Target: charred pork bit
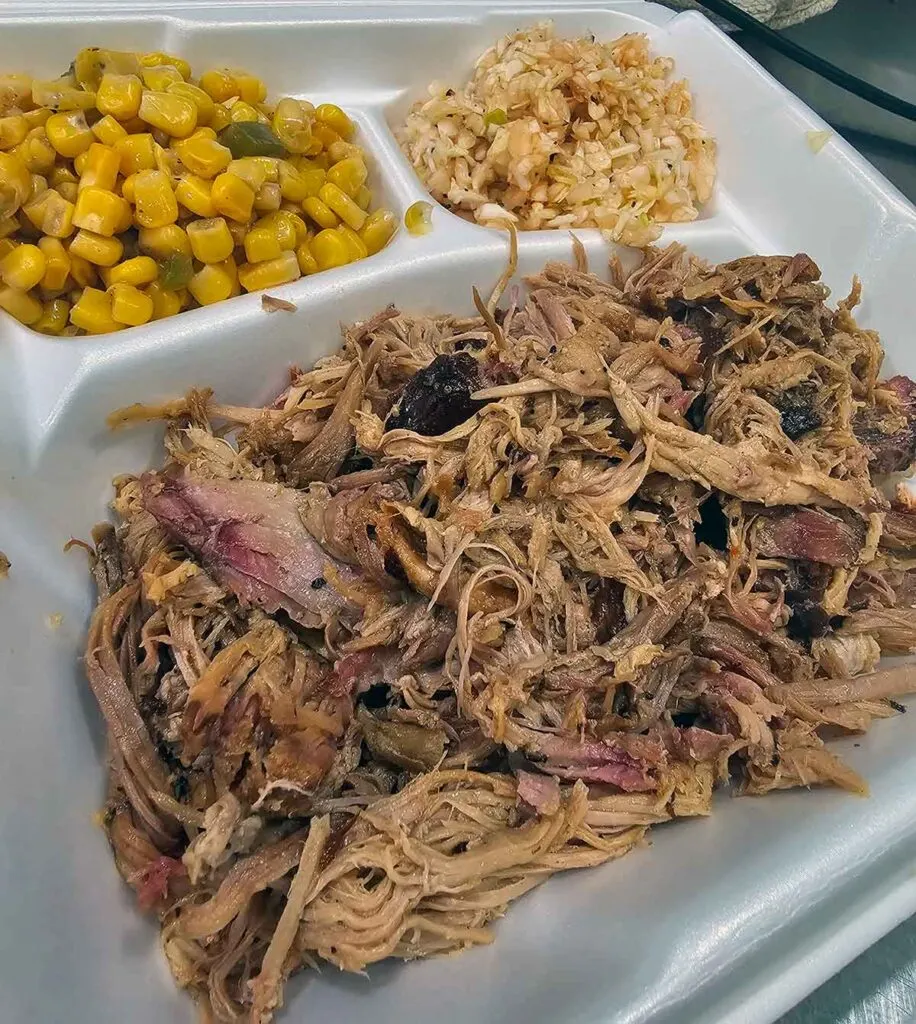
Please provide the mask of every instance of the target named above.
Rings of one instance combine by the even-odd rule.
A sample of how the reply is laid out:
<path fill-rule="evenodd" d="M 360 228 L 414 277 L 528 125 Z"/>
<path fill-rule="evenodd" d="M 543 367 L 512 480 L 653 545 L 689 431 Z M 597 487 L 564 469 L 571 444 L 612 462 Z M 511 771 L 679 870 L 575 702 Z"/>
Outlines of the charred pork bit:
<path fill-rule="evenodd" d="M 284 486 L 248 480 L 207 480 L 186 476 L 173 478 L 147 474 L 142 481 L 144 506 L 180 542 L 201 558 L 207 568 L 243 602 L 272 612 L 283 609 L 295 620 L 308 627 L 321 626 L 348 608 L 345 599 L 328 583 L 316 589 L 313 584 L 318 578 L 327 580 L 326 568 L 331 564 L 338 580 L 353 583 L 358 574 L 326 553 L 306 530 L 299 515 L 296 493 Z"/>
<path fill-rule="evenodd" d="M 804 382 L 796 386 L 785 390 L 770 399 L 780 413 L 782 431 L 794 442 L 811 431 L 823 425 L 823 419 L 816 406 L 817 386 L 812 382 Z"/>
<path fill-rule="evenodd" d="M 851 566 L 858 557 L 865 539 L 865 529 L 860 523 L 854 526 L 819 509 L 798 508 L 763 514 L 758 518 L 756 526 L 756 541 L 759 553 L 767 557 L 802 559 L 836 567 Z"/>
<path fill-rule="evenodd" d="M 408 382 L 397 405 L 390 414 L 385 425 L 387 430 L 401 429 L 410 430 L 425 436 L 437 436 L 445 433 L 471 417 L 483 403 L 473 400 L 470 396 L 481 387 L 478 363 L 469 353 L 460 352 L 452 355 L 440 354 L 426 367 L 417 372 Z"/>

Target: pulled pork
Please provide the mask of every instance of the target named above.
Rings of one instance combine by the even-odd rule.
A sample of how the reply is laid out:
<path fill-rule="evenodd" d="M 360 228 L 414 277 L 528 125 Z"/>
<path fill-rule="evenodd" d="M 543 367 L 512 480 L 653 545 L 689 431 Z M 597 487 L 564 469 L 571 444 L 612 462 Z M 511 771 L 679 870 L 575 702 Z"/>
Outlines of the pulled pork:
<path fill-rule="evenodd" d="M 916 651 L 916 517 L 903 498 L 889 509 L 877 474 L 908 468 L 916 442 L 912 381 L 880 381 L 880 341 L 851 317 L 858 293 L 831 309 L 817 267 L 807 256 L 746 258 L 709 268 L 674 245 L 610 282 L 567 265 L 549 264 L 499 309 L 499 294 L 473 318 L 409 316 L 391 307 L 345 333 L 342 351 L 301 372 L 266 409 L 222 406 L 203 390 L 163 406 L 124 410 L 112 422 L 166 418 L 165 465 L 117 482 L 118 527 L 96 531 L 97 604 L 87 644 L 86 671 L 109 731 L 110 787 L 105 819 L 117 866 L 142 905 L 158 914 L 171 970 L 218 1021 L 269 1021 L 289 972 L 324 959 L 352 971 L 389 956 L 412 958 L 491 941 L 487 924 L 554 871 L 598 864 L 630 851 L 657 821 L 710 813 L 714 785 L 731 776 L 746 793 L 826 783 L 863 793 L 866 784 L 824 746 L 823 729 L 859 731 L 900 707 L 890 699 L 915 687 L 909 668 L 875 672 L 880 654 Z"/>

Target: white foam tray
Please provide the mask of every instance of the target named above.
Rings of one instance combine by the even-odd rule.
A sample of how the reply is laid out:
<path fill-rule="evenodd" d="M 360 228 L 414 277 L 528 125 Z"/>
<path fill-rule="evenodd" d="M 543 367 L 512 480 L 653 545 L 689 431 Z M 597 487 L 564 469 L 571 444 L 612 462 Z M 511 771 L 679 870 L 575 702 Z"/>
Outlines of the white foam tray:
<path fill-rule="evenodd" d="M 112 476 L 159 458 L 156 430 L 107 434 L 103 417 L 115 406 L 180 394 L 190 385 L 212 385 L 226 402 L 255 403 L 277 392 L 289 363 L 308 364 L 337 345 L 337 323 L 364 316 L 392 301 L 410 309 L 471 310 L 471 286 L 487 290 L 505 264 L 505 238 L 436 209 L 432 234 L 416 240 L 403 234 L 372 260 L 275 290 L 298 305 L 298 313 L 266 315 L 257 294 L 109 337 L 51 341 L 0 318 L 0 546 L 14 562 L 11 577 L 0 584 L 0 786 L 0 1019 L 11 1024 L 149 1024 L 193 1019 L 190 1004 L 172 985 L 151 924 L 136 912 L 91 816 L 102 800 L 104 748 L 100 721 L 79 669 L 84 629 L 94 598 L 82 554 L 61 552 L 70 535 L 85 537 L 105 511 Z M 325 971 L 291 985 L 285 1019 L 397 1024 L 406 1020 L 523 1024 L 623 1022 L 752 1024 L 771 1021 L 916 908 L 916 717 L 882 723 L 842 753 L 873 785 L 869 801 L 830 791 L 781 793 L 763 800 L 720 800 L 714 818 L 655 829 L 652 846 L 598 870 L 557 878 L 512 908 L 493 946 L 456 958 L 373 968 L 368 979 Z M 627 31 L 644 31 L 692 82 L 699 116 L 718 137 L 720 178 L 715 200 L 699 221 L 666 232 L 713 261 L 750 253 L 808 251 L 840 294 L 857 272 L 865 283 L 864 323 L 882 331 L 890 370 L 916 374 L 913 335 L 916 210 L 838 138 L 815 156 L 804 132 L 826 127 L 702 17 L 626 0 L 602 4 L 275 4 L 260 6 L 161 3 L 151 9 L 115 0 L 76 0 L 48 24 L 47 5 L 33 1 L 0 7 L 0 68 L 57 74 L 83 45 L 179 52 L 195 65 L 243 65 L 262 75 L 276 93 L 333 99 L 351 111 L 375 160 L 375 184 L 399 213 L 424 194 L 388 130 L 431 78 L 461 79 L 484 48 L 505 32 L 551 15 L 562 33 L 592 32 L 607 40 Z M 530 233 L 520 240 L 522 272 L 571 253 L 565 233 Z M 583 233 L 596 269 L 608 251 L 595 233 Z"/>

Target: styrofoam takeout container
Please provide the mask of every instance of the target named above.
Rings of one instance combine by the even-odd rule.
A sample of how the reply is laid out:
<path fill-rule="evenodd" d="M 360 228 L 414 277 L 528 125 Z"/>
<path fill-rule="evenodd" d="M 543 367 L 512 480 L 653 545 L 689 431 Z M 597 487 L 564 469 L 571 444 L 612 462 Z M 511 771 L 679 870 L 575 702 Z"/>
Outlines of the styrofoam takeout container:
<path fill-rule="evenodd" d="M 104 415 L 117 405 L 178 395 L 190 385 L 210 385 L 228 403 L 257 403 L 280 389 L 288 364 L 305 365 L 336 347 L 338 322 L 361 318 L 392 301 L 406 309 L 470 311 L 472 285 L 486 293 L 506 263 L 505 235 L 468 224 L 437 207 L 432 234 L 419 239 L 402 234 L 372 260 L 273 290 L 298 305 L 297 313 L 265 314 L 256 294 L 108 337 L 50 341 L 0 318 L 0 547 L 13 561 L 12 573 L 0 586 L 0 649 L 4 692 L 0 730 L 0 1020 L 14 1024 L 154 1024 L 192 1019 L 191 1003 L 172 984 L 151 923 L 137 913 L 93 818 L 104 788 L 102 728 L 79 665 L 86 622 L 94 599 L 82 552 L 62 553 L 63 544 L 104 517 L 112 476 L 159 460 L 158 430 L 107 434 Z M 654 829 L 653 844 L 601 869 L 556 878 L 512 908 L 493 945 L 455 958 L 374 967 L 368 980 L 327 969 L 291 984 L 284 1018 L 396 1024 L 406 1021 L 549 1022 L 769 1022 L 916 908 L 916 723 L 911 716 L 877 724 L 865 738 L 843 742 L 841 753 L 873 786 L 868 801 L 834 791 L 790 792 L 760 800 L 719 798 L 715 816 Z M 33 1 L 0 8 L 0 68 L 57 75 L 84 45 L 179 52 L 195 66 L 242 65 L 264 77 L 271 91 L 337 101 L 354 115 L 375 163 L 373 184 L 399 213 L 424 194 L 389 130 L 431 79 L 462 80 L 478 54 L 505 32 L 552 16 L 560 33 L 593 32 L 602 39 L 642 30 L 692 83 L 698 115 L 720 142 L 719 181 L 714 202 L 697 222 L 665 231 L 711 261 L 752 253 L 809 252 L 839 295 L 858 272 L 866 289 L 860 320 L 882 332 L 890 371 L 916 372 L 913 325 L 916 212 L 883 178 L 837 137 L 813 154 L 805 132 L 827 127 L 703 18 L 628 0 L 600 4 L 492 3 L 200 5 L 77 0 L 48 22 L 46 5 Z M 521 271 L 572 255 L 567 233 L 541 231 L 520 237 Z M 603 266 L 608 249 L 595 232 L 581 232 L 596 270 Z"/>

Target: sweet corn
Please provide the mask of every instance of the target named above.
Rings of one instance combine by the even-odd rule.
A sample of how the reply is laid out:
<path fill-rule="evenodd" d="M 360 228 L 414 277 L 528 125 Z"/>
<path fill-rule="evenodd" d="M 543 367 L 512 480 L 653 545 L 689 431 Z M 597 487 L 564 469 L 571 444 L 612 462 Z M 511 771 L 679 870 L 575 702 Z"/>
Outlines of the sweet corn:
<path fill-rule="evenodd" d="M 139 61 L 140 67 L 148 67 L 171 66 L 177 69 L 183 79 L 190 79 L 192 73 L 190 64 L 182 58 L 169 54 L 161 52 L 150 52 L 140 56 Z"/>
<path fill-rule="evenodd" d="M 227 69 L 214 69 L 203 73 L 200 77 L 199 82 L 200 88 L 204 90 L 215 103 L 221 103 L 240 93 L 234 77 Z"/>
<path fill-rule="evenodd" d="M 48 187 L 57 188 L 61 185 L 69 183 L 78 184 L 79 178 L 69 166 L 65 165 L 54 167 L 47 179 Z"/>
<path fill-rule="evenodd" d="M 46 270 L 46 259 L 44 254 L 38 246 L 30 244 L 22 244 L 7 255 L 0 266 L 0 279 L 9 287 L 27 291 L 36 286 L 41 280 Z"/>
<path fill-rule="evenodd" d="M 227 168 L 227 172 L 241 178 L 256 193 L 268 179 L 268 169 L 260 159 L 255 157 L 245 157 L 232 160 Z"/>
<path fill-rule="evenodd" d="M 155 280 L 145 290 L 153 304 L 152 320 L 158 320 L 179 313 L 187 300 L 187 291 L 183 289 L 179 290 L 172 290 L 166 289 Z"/>
<path fill-rule="evenodd" d="M 206 264 L 219 263 L 226 259 L 232 254 L 235 244 L 226 221 L 222 216 L 193 222 L 187 226 L 187 233 L 193 255 L 199 261 Z"/>
<path fill-rule="evenodd" d="M 127 137 L 127 133 L 124 127 L 114 118 L 107 114 L 91 126 L 91 130 L 98 142 L 107 146 L 112 147 L 121 139 Z"/>
<path fill-rule="evenodd" d="M 308 197 L 302 204 L 304 212 L 321 228 L 332 228 L 338 226 L 339 220 L 335 213 L 318 197 Z"/>
<path fill-rule="evenodd" d="M 46 81 L 32 80 L 32 101 L 34 105 L 64 112 L 88 110 L 95 106 L 95 91 L 73 88 L 66 76 L 59 79 Z"/>
<path fill-rule="evenodd" d="M 209 218 L 215 215 L 211 197 L 211 183 L 203 178 L 193 175 L 185 175 L 179 181 L 175 189 L 175 196 L 179 203 L 188 210 L 200 217 Z"/>
<path fill-rule="evenodd" d="M 67 325 L 70 311 L 70 305 L 65 299 L 55 298 L 44 304 L 41 316 L 33 325 L 34 330 L 44 334 L 55 336 L 59 335 Z"/>
<path fill-rule="evenodd" d="M 66 199 L 53 189 L 48 189 L 35 199 L 30 201 L 23 207 L 23 211 L 35 229 L 43 234 L 57 238 L 68 238 L 74 231 L 73 218 L 75 211 L 74 203 Z"/>
<path fill-rule="evenodd" d="M 138 116 L 144 85 L 136 75 L 104 74 L 98 88 L 96 102 L 97 109 L 104 115 L 110 115 L 118 121 L 127 121 Z"/>
<path fill-rule="evenodd" d="M 244 264 L 238 268 L 238 277 L 239 283 L 244 290 L 250 292 L 269 287 L 274 287 L 297 280 L 301 275 L 295 252 L 286 252 L 279 257 L 268 261 L 252 264 Z"/>
<path fill-rule="evenodd" d="M 185 81 L 170 83 L 165 91 L 171 94 L 180 96 L 190 101 L 195 105 L 197 112 L 197 124 L 205 126 L 211 122 L 215 109 L 215 104 L 211 97 L 200 87 Z"/>
<path fill-rule="evenodd" d="M 116 186 L 120 165 L 120 156 L 114 148 L 100 143 L 92 143 L 86 152 L 79 179 L 79 189 L 93 187 L 113 192 Z"/>
<path fill-rule="evenodd" d="M 46 174 L 54 167 L 57 157 L 57 151 L 48 138 L 44 128 L 40 127 L 30 130 L 25 140 L 9 152 L 19 157 L 30 173 Z"/>
<path fill-rule="evenodd" d="M 367 186 L 363 185 L 357 191 L 353 199 L 362 210 L 367 211 L 371 203 L 372 197 L 372 192 Z"/>
<path fill-rule="evenodd" d="M 95 266 L 88 261 L 74 253 L 73 254 L 72 249 L 67 251 L 70 258 L 70 275 L 73 280 L 78 286 L 83 287 L 91 286 L 97 281 L 97 275 Z"/>
<path fill-rule="evenodd" d="M 316 122 L 313 128 L 313 143 L 308 152 L 312 157 L 316 157 L 320 154 L 323 155 L 322 150 L 329 151 L 334 143 L 343 141 L 336 131 L 325 124 Z M 326 165 L 325 169 L 338 160 L 331 159 Z M 341 159 L 344 157 L 340 156 L 336 159 Z"/>
<path fill-rule="evenodd" d="M 111 305 L 111 314 L 113 319 L 126 326 L 138 326 L 147 322 L 152 318 L 154 305 L 151 297 L 133 285 L 122 283 L 115 283 L 109 287 L 108 292 Z"/>
<path fill-rule="evenodd" d="M 355 127 L 352 121 L 342 109 L 335 104 L 325 103 L 317 106 L 315 116 L 318 121 L 330 128 L 345 140 L 349 140 L 353 135 Z"/>
<path fill-rule="evenodd" d="M 278 258 L 283 254 L 277 235 L 277 231 L 272 229 L 268 226 L 255 226 L 250 229 L 245 237 L 244 246 L 246 257 L 249 264 L 264 262 Z"/>
<path fill-rule="evenodd" d="M 364 155 L 360 147 L 344 141 L 338 137 L 327 145 L 326 157 L 330 160 L 330 166 L 348 159 L 357 159 L 364 160 Z"/>
<path fill-rule="evenodd" d="M 24 111 L 22 115 L 28 124 L 30 130 L 34 128 L 43 126 L 54 111 L 44 107 L 40 107 L 30 110 Z"/>
<path fill-rule="evenodd" d="M 9 153 L 0 152 L 0 221 L 15 214 L 16 210 L 31 198 L 33 183 L 32 173 L 28 169 L 18 153 L 14 150 Z"/>
<path fill-rule="evenodd" d="M 368 255 L 372 255 L 380 251 L 385 246 L 395 233 L 397 226 L 397 219 L 391 211 L 385 209 L 381 209 L 369 214 L 359 234 L 367 249 Z"/>
<path fill-rule="evenodd" d="M 193 173 L 203 178 L 210 179 L 227 169 L 232 161 L 231 151 L 215 140 L 196 134 L 189 138 L 175 144 L 175 150 L 184 166 Z"/>
<path fill-rule="evenodd" d="M 231 73 L 240 98 L 247 103 L 253 105 L 262 103 L 265 99 L 267 94 L 267 87 L 262 80 L 242 70 L 232 69 Z"/>
<path fill-rule="evenodd" d="M 341 224 L 336 230 L 343 238 L 347 246 L 350 256 L 350 261 L 354 262 L 360 259 L 366 258 L 368 254 L 368 250 L 365 244 L 356 231 L 345 224 Z"/>
<path fill-rule="evenodd" d="M 23 290 L 3 285 L 0 289 L 0 307 L 20 322 L 28 326 L 36 324 L 41 318 L 43 311 L 42 304 L 36 299 Z"/>
<path fill-rule="evenodd" d="M 141 74 L 143 84 L 147 90 L 161 92 L 165 92 L 170 85 L 183 82 L 183 78 L 176 68 L 169 65 L 159 65 L 152 67 L 142 67 Z"/>
<path fill-rule="evenodd" d="M 191 253 L 190 241 L 185 230 L 177 224 L 171 224 L 158 228 L 143 228 L 139 231 L 138 244 L 141 253 L 159 260 L 165 259 L 173 255 L 178 254 L 190 257 Z"/>
<path fill-rule="evenodd" d="M 281 193 L 279 184 L 270 182 L 266 182 L 261 187 L 256 194 L 254 202 L 254 209 L 259 212 L 267 212 L 279 210 L 281 202 Z"/>
<path fill-rule="evenodd" d="M 147 132 L 135 135 L 130 135 L 115 143 L 114 149 L 118 153 L 120 162 L 120 173 L 126 177 L 139 171 L 152 169 L 156 167 L 156 162 L 153 136 Z"/>
<path fill-rule="evenodd" d="M 248 222 L 239 222 L 228 220 L 227 225 L 236 247 L 244 246 L 244 240 L 250 228 Z"/>
<path fill-rule="evenodd" d="M 62 198 L 71 203 L 75 203 L 78 193 L 78 183 L 70 182 L 65 181 L 60 184 L 57 189 Z"/>
<path fill-rule="evenodd" d="M 44 131 L 48 140 L 56 152 L 71 160 L 86 151 L 95 140 L 87 122 L 85 113 L 81 111 L 52 114 L 47 121 L 43 129 L 35 129 L 36 132 Z"/>
<path fill-rule="evenodd" d="M 316 195 L 318 190 L 310 191 L 305 177 L 294 165 L 287 161 L 281 159 L 278 166 L 278 178 L 281 194 L 284 200 L 300 203 L 311 195 Z"/>
<path fill-rule="evenodd" d="M 145 122 L 175 138 L 185 138 L 192 133 L 197 123 L 197 108 L 192 101 L 184 97 L 171 93 L 156 91 L 144 91 L 139 110 L 139 117 Z"/>
<path fill-rule="evenodd" d="M 417 201 L 408 208 L 404 216 L 404 223 L 409 235 L 420 236 L 430 232 L 432 225 L 432 205 L 425 201 Z"/>
<path fill-rule="evenodd" d="M 284 219 L 286 223 L 292 226 L 294 238 L 296 244 L 306 240 L 311 236 L 303 218 L 298 212 L 294 212 L 281 209 L 280 213 L 285 215 Z"/>
<path fill-rule="evenodd" d="M 160 170 L 146 170 L 138 173 L 134 183 L 134 220 L 140 228 L 159 228 L 174 223 L 178 217 L 178 204 L 167 175 Z"/>
<path fill-rule="evenodd" d="M 336 185 L 328 182 L 319 191 L 319 199 L 348 226 L 357 231 L 363 227 L 367 216 L 346 193 Z"/>
<path fill-rule="evenodd" d="M 78 195 L 72 219 L 72 223 L 78 228 L 82 228 L 100 235 L 111 237 L 125 220 L 130 224 L 130 208 L 126 200 L 112 192 L 101 188 L 91 186 L 82 189 Z"/>
<path fill-rule="evenodd" d="M 349 197 L 355 200 L 358 192 L 365 183 L 368 176 L 368 171 L 364 162 L 356 157 L 350 157 L 335 163 L 326 173 L 327 182 L 336 186 Z"/>
<path fill-rule="evenodd" d="M 231 123 L 229 112 L 222 104 L 216 103 L 214 113 L 209 125 L 216 133 L 220 132 Z"/>
<path fill-rule="evenodd" d="M 70 322 L 91 334 L 105 333 L 122 329 L 122 325 L 112 317 L 111 301 L 107 293 L 91 287 L 85 287 L 77 302 L 70 309 Z"/>
<path fill-rule="evenodd" d="M 233 220 L 247 222 L 251 215 L 255 196 L 255 192 L 250 185 L 233 173 L 224 172 L 214 180 L 211 195 L 214 208 L 220 214 Z"/>
<path fill-rule="evenodd" d="M 0 95 L 6 108 L 16 107 L 21 109 L 30 105 L 31 98 L 32 80 L 31 76 L 23 73 L 0 74 Z"/>
<path fill-rule="evenodd" d="M 140 172 L 136 172 L 124 178 L 121 183 L 121 193 L 124 199 L 132 206 L 135 202 L 135 184 L 137 177 Z"/>
<path fill-rule="evenodd" d="M 204 265 L 192 278 L 187 289 L 200 305 L 207 305 L 227 299 L 232 295 L 237 278 L 234 262 L 229 257 L 224 261 Z"/>
<path fill-rule="evenodd" d="M 119 262 L 123 253 L 123 244 L 119 239 L 94 233 L 82 228 L 74 237 L 68 250 L 71 255 L 80 257 L 97 266 L 109 267 Z"/>
<path fill-rule="evenodd" d="M 276 234 L 281 250 L 286 251 L 293 250 L 299 239 L 300 228 L 294 216 L 285 212 L 275 211 L 268 213 L 257 221 L 255 227 L 265 227 Z M 299 218 L 303 228 L 305 223 Z"/>
<path fill-rule="evenodd" d="M 20 114 L 8 115 L 0 118 L 0 150 L 7 150 L 20 144 L 26 137 L 30 129 L 28 121 Z"/>
<path fill-rule="evenodd" d="M 310 242 L 310 249 L 318 265 L 319 269 L 324 270 L 345 265 L 351 261 L 349 246 L 343 237 L 336 231 L 332 229 L 323 229 Z"/>
<path fill-rule="evenodd" d="M 308 240 L 303 240 L 296 249 L 296 255 L 300 270 L 303 275 L 310 275 L 319 272 L 320 268 L 312 252 Z"/>
<path fill-rule="evenodd" d="M 311 119 L 306 113 L 297 99 L 285 98 L 277 102 L 272 120 L 272 128 L 275 135 L 289 152 L 296 154 L 303 154 L 312 146 L 312 136 Z"/>
<path fill-rule="evenodd" d="M 251 122 L 267 122 L 267 118 L 250 104 L 240 99 L 235 101 L 229 109 L 229 113 L 230 123 Z"/>
<path fill-rule="evenodd" d="M 62 243 L 58 238 L 44 236 L 39 240 L 38 245 L 45 259 L 45 269 L 40 283 L 42 288 L 47 292 L 57 292 L 62 290 L 70 274 L 70 257 Z"/>
<path fill-rule="evenodd" d="M 8 238 L 0 238 L 0 264 L 2 260 L 21 243 Z"/>
<path fill-rule="evenodd" d="M 139 286 L 152 283 L 158 279 L 159 269 L 155 260 L 148 256 L 137 256 L 126 260 L 110 268 L 108 272 L 108 285 L 125 284 Z"/>

